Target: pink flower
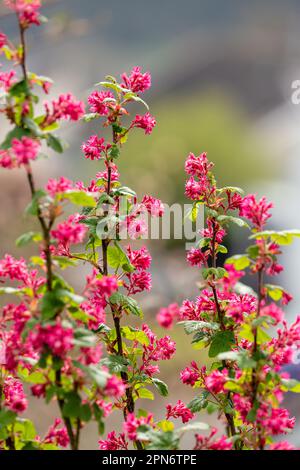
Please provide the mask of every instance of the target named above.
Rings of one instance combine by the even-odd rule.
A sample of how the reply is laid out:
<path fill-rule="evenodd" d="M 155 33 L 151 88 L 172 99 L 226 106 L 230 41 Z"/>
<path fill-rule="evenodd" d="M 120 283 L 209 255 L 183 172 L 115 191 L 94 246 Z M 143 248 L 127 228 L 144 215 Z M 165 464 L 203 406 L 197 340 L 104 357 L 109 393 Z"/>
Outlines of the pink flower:
<path fill-rule="evenodd" d="M 118 285 L 117 278 L 114 276 L 104 276 L 99 279 L 96 280 L 95 285 L 96 288 L 99 294 L 102 295 L 111 296 L 113 292 L 114 292 L 118 289 Z"/>
<path fill-rule="evenodd" d="M 35 160 L 39 152 L 40 148 L 40 142 L 24 136 L 19 140 L 15 138 L 12 141 L 12 149 L 17 159 L 19 165 L 24 164 L 24 165 L 28 164 L 31 160 Z"/>
<path fill-rule="evenodd" d="M 229 441 L 228 438 L 224 435 L 220 438 L 218 439 L 213 442 L 210 446 L 210 450 L 218 450 L 225 451 L 232 450 L 233 448 L 233 442 Z"/>
<path fill-rule="evenodd" d="M 104 391 L 107 395 L 113 397 L 118 398 L 124 395 L 126 387 L 125 386 L 122 380 L 115 376 L 111 376 L 107 381 Z"/>
<path fill-rule="evenodd" d="M 135 240 L 140 238 L 146 235 L 148 230 L 146 221 L 142 218 L 138 217 L 133 219 L 128 219 L 128 234 L 130 238 Z"/>
<path fill-rule="evenodd" d="M 148 112 L 144 115 L 136 115 L 134 120 L 132 122 L 131 127 L 135 127 L 140 128 L 145 130 L 145 134 L 151 134 L 152 131 L 156 124 L 156 121 L 154 117 Z"/>
<path fill-rule="evenodd" d="M 214 167 L 213 163 L 209 162 L 207 158 L 207 154 L 203 153 L 198 156 L 196 156 L 192 153 L 190 153 L 185 163 L 185 169 L 186 173 L 192 176 L 195 176 L 200 177 L 204 175 L 207 175 L 210 170 Z"/>
<path fill-rule="evenodd" d="M 272 203 L 268 203 L 265 197 L 263 197 L 257 201 L 255 195 L 251 194 L 244 197 L 240 206 L 240 210 L 239 212 L 240 216 L 244 217 L 251 221 L 258 230 L 261 230 L 271 216 L 270 212 L 269 212 L 273 205 Z"/>
<path fill-rule="evenodd" d="M 217 370 L 213 371 L 211 374 L 206 376 L 205 379 L 205 384 L 208 390 L 215 394 L 222 393 L 226 392 L 225 391 L 224 386 L 228 379 L 228 371 L 226 368 L 221 371 Z"/>
<path fill-rule="evenodd" d="M 153 415 L 149 413 L 146 417 L 142 416 L 140 418 L 136 418 L 134 414 L 130 412 L 127 416 L 126 421 L 123 425 L 124 431 L 127 435 L 130 440 L 135 441 L 137 438 L 137 431 L 140 426 L 145 425 L 152 425 L 153 421 Z"/>
<path fill-rule="evenodd" d="M 156 319 L 161 327 L 169 329 L 173 324 L 179 317 L 179 305 L 174 303 L 169 305 L 169 306 L 165 308 L 161 308 L 158 313 Z"/>
<path fill-rule="evenodd" d="M 19 261 L 10 255 L 6 254 L 2 260 L 0 260 L 0 277 L 7 277 L 12 280 L 16 280 L 26 282 L 29 274 L 26 262 L 22 257 Z"/>
<path fill-rule="evenodd" d="M 104 116 L 108 115 L 109 111 L 108 103 L 114 100 L 114 95 L 109 91 L 94 91 L 89 95 L 88 100 L 88 102 L 90 106 L 90 111 L 93 113 L 97 113 L 102 116 Z"/>
<path fill-rule="evenodd" d="M 161 217 L 164 213 L 164 206 L 162 202 L 160 200 L 146 194 L 143 198 L 141 203 L 152 216 Z"/>
<path fill-rule="evenodd" d="M 288 431 L 293 429 L 295 424 L 295 417 L 290 418 L 289 413 L 287 409 L 274 408 L 267 412 L 263 409 L 259 409 L 257 413 L 257 419 L 261 424 L 270 434 L 274 435 L 278 435 L 282 433 L 288 432 Z"/>
<path fill-rule="evenodd" d="M 274 319 L 276 323 L 274 324 L 277 324 L 283 321 L 284 317 L 284 313 L 282 309 L 279 307 L 278 307 L 274 302 L 269 305 L 262 307 L 260 312 L 261 316 L 268 316 Z"/>
<path fill-rule="evenodd" d="M 187 260 L 191 266 L 195 266 L 200 267 L 204 265 L 206 265 L 209 254 L 208 251 L 203 252 L 199 249 L 193 248 L 191 248 L 187 255 Z"/>
<path fill-rule="evenodd" d="M 176 405 L 172 407 L 173 406 L 169 403 L 166 407 L 167 410 L 166 419 L 169 419 L 170 417 L 177 418 L 175 419 L 180 418 L 182 419 L 182 423 L 185 423 L 191 420 L 194 416 L 194 415 L 189 408 L 187 408 L 185 404 L 180 400 L 179 399 Z"/>
<path fill-rule="evenodd" d="M 1 50 L 7 43 L 7 38 L 5 34 L 1 32 L 0 33 L 0 52 L 1 54 Z"/>
<path fill-rule="evenodd" d="M 141 249 L 137 250 L 132 250 L 130 246 L 128 246 L 127 249 L 127 253 L 131 264 L 138 270 L 146 270 L 150 268 L 151 262 L 151 256 L 149 252 L 146 247 L 142 247 Z"/>
<path fill-rule="evenodd" d="M 31 387 L 31 392 L 33 396 L 38 398 L 43 397 L 45 397 L 46 393 L 46 390 L 47 384 L 36 384 Z"/>
<path fill-rule="evenodd" d="M 65 221 L 57 225 L 57 228 L 51 231 L 51 235 L 61 244 L 64 249 L 68 251 L 69 244 L 77 244 L 82 242 L 87 231 L 87 227 L 79 222 L 81 216 L 78 214 L 73 214 Z"/>
<path fill-rule="evenodd" d="M 150 88 L 151 86 L 151 76 L 149 72 L 142 73 L 141 71 L 141 67 L 134 67 L 131 72 L 131 73 L 128 77 L 126 73 L 122 73 L 121 77 L 123 81 L 122 86 L 123 86 L 128 89 L 129 89 L 135 93 L 144 92 Z"/>
<path fill-rule="evenodd" d="M 128 443 L 126 442 L 125 435 L 124 433 L 119 434 L 118 438 L 115 431 L 111 431 L 108 435 L 106 440 L 99 440 L 99 446 L 100 450 L 108 450 L 112 451 L 119 450 L 128 450 Z"/>
<path fill-rule="evenodd" d="M 65 192 L 73 189 L 73 182 L 70 180 L 62 176 L 58 179 L 49 179 L 46 188 L 52 197 L 55 197 L 56 194 Z"/>
<path fill-rule="evenodd" d="M 146 271 L 136 271 L 138 272 L 131 273 L 127 275 L 128 280 L 129 278 L 130 283 L 129 285 L 125 284 L 125 286 L 128 290 L 129 295 L 130 294 L 134 294 L 145 291 L 150 291 L 152 286 L 152 278 L 151 273 L 150 273 Z"/>
<path fill-rule="evenodd" d="M 43 441 L 46 444 L 54 444 L 59 446 L 65 448 L 67 447 L 69 443 L 69 439 L 67 430 L 64 426 L 60 428 L 58 428 L 62 423 L 61 419 L 56 419 L 54 423 L 49 429 Z"/>
<path fill-rule="evenodd" d="M 100 159 L 102 156 L 102 152 L 106 150 L 107 146 L 104 145 L 105 139 L 103 138 L 98 138 L 97 135 L 92 135 L 88 140 L 87 142 L 82 144 L 82 150 L 84 153 L 86 158 L 91 160 Z"/>
<path fill-rule="evenodd" d="M 39 325 L 36 330 L 31 331 L 29 338 L 34 348 L 39 351 L 42 351 L 48 348 L 51 352 L 54 355 L 63 359 L 67 354 L 73 347 L 73 328 L 66 328 L 62 326 L 59 320 L 57 320 L 56 324 L 43 326 Z"/>
<path fill-rule="evenodd" d="M 10 376 L 4 380 L 3 394 L 4 392 L 4 405 L 12 411 L 16 413 L 20 413 L 24 412 L 27 408 L 28 404 L 27 400 L 25 396 L 22 383 L 18 380 Z"/>
<path fill-rule="evenodd" d="M 106 315 L 105 317 L 105 312 L 103 306 L 98 304 L 93 304 L 88 301 L 81 303 L 80 307 L 88 316 L 89 317 L 88 322 L 88 327 L 92 329 L 97 329 L 101 323 L 105 323 Z"/>

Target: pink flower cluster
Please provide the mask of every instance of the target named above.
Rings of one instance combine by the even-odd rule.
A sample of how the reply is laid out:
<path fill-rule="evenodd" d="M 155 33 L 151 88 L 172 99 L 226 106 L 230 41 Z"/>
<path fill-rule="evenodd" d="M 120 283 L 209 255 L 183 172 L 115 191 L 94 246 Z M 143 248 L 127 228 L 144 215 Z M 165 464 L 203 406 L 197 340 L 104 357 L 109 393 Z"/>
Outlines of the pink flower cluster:
<path fill-rule="evenodd" d="M 37 141 L 33 139 L 23 136 L 20 140 L 16 138 L 12 140 L 12 146 L 10 150 L 0 150 L 0 164 L 3 168 L 12 169 L 24 165 L 28 165 L 32 161 L 36 159 L 40 150 L 41 144 Z"/>
<path fill-rule="evenodd" d="M 3 394 L 4 392 L 4 405 L 12 411 L 16 413 L 20 413 L 24 412 L 27 408 L 28 404 L 27 400 L 25 396 L 22 383 L 18 380 L 10 376 L 8 376 L 4 381 Z"/>
<path fill-rule="evenodd" d="M 147 290 L 151 290 L 151 274 L 147 271 L 151 264 L 151 256 L 146 247 L 143 247 L 139 250 L 132 250 L 129 245 L 127 248 L 128 257 L 135 270 L 134 272 L 126 274 L 127 280 L 124 284 L 125 288 L 127 289 L 128 295 L 133 295 L 140 292 Z"/>
<path fill-rule="evenodd" d="M 170 360 L 174 355 L 176 351 L 176 343 L 168 336 L 158 339 L 156 335 L 152 332 L 148 325 L 143 324 L 142 329 L 146 334 L 149 340 L 149 345 L 143 345 L 143 349 L 142 364 L 140 370 L 150 376 L 150 377 L 159 372 L 159 368 L 157 365 L 153 365 L 152 362 L 157 362 L 161 360 Z"/>
<path fill-rule="evenodd" d="M 6 5 L 11 9 L 17 13 L 20 22 L 23 28 L 27 28 L 31 25 L 40 25 L 40 15 L 39 10 L 41 6 L 41 0 L 5 0 Z"/>
<path fill-rule="evenodd" d="M 173 303 L 168 306 L 169 307 L 161 308 L 159 311 L 156 317 L 157 320 L 160 326 L 167 329 L 170 329 L 173 325 L 180 317 L 180 310 L 178 304 L 174 303 Z"/>
<path fill-rule="evenodd" d="M 139 426 L 150 425 L 150 427 L 153 423 L 153 415 L 151 414 L 146 415 L 148 416 L 142 416 L 139 418 L 135 417 L 134 413 L 129 413 L 123 426 L 124 430 L 124 431 L 127 435 L 129 440 L 135 441 L 137 438 L 137 433 Z"/>
<path fill-rule="evenodd" d="M 135 128 L 133 127 L 139 128 L 144 130 L 146 135 L 147 135 L 151 134 L 156 124 L 156 121 L 154 117 L 148 112 L 146 114 L 142 115 L 136 115 L 134 119 L 131 124 L 131 128 Z"/>
<path fill-rule="evenodd" d="M 117 436 L 115 431 L 111 431 L 107 436 L 107 440 L 99 440 L 99 449 L 102 450 L 112 451 L 119 450 L 128 450 L 128 443 L 126 440 L 125 433 L 122 433 Z"/>
<path fill-rule="evenodd" d="M 271 216 L 270 211 L 274 204 L 267 202 L 266 198 L 264 197 L 257 201 L 255 195 L 251 194 L 243 198 L 240 207 L 240 215 L 246 218 L 251 221 L 258 230 L 262 230 L 263 227 Z"/>
<path fill-rule="evenodd" d="M 52 444 L 65 448 L 69 445 L 69 438 L 68 433 L 65 426 L 61 427 L 59 427 L 62 423 L 61 419 L 56 418 L 54 423 L 49 429 L 46 435 L 43 440 L 43 443 L 48 444 Z"/>
<path fill-rule="evenodd" d="M 122 87 L 123 86 L 128 89 L 135 93 L 142 93 L 148 90 L 151 86 L 151 76 L 149 72 L 142 73 L 141 69 L 142 68 L 137 66 L 132 69 L 132 70 L 129 76 L 125 73 L 124 72 L 121 76 L 121 77 L 123 81 Z"/>
<path fill-rule="evenodd" d="M 83 217 L 79 214 L 72 214 L 67 220 L 58 224 L 56 228 L 51 231 L 51 235 L 58 241 L 58 247 L 61 253 L 68 256 L 70 251 L 70 245 L 82 243 L 87 232 L 87 228 L 84 224 L 80 223 Z"/>
<path fill-rule="evenodd" d="M 15 70 L 11 70 L 7 72 L 0 72 L 0 88 L 3 88 L 5 92 L 8 92 L 12 86 L 16 83 L 16 78 L 15 80 L 16 74 Z M 0 50 L 1 52 L 1 48 Z"/>
<path fill-rule="evenodd" d="M 88 140 L 87 142 L 82 144 L 82 151 L 84 152 L 85 156 L 87 159 L 96 160 L 100 159 L 103 156 L 105 156 L 109 148 L 111 147 L 110 144 L 105 144 L 105 139 L 103 138 L 98 138 L 97 135 L 92 135 Z"/>

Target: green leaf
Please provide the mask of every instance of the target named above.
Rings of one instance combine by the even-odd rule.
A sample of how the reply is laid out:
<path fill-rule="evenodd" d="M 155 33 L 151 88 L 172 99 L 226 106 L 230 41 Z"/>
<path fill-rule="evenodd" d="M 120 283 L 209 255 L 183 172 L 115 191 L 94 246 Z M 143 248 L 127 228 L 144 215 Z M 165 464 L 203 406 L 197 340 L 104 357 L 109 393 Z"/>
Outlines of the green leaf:
<path fill-rule="evenodd" d="M 109 302 L 114 305 L 118 305 L 123 308 L 122 309 L 139 317 L 142 318 L 143 316 L 142 310 L 141 310 L 136 301 L 136 300 L 121 293 L 117 292 L 116 292 L 109 298 Z"/>
<path fill-rule="evenodd" d="M 135 269 L 133 265 L 131 265 L 129 258 L 126 253 L 122 250 L 121 246 L 116 242 L 115 241 L 115 246 L 110 246 L 109 245 L 107 254 L 108 258 L 108 264 L 109 264 L 111 268 L 115 269 L 117 271 L 120 267 L 126 272 L 131 272 Z"/>
<path fill-rule="evenodd" d="M 15 420 L 17 416 L 16 413 L 6 409 L 2 409 L 0 412 L 0 429 L 13 423 Z"/>
<path fill-rule="evenodd" d="M 139 398 L 141 399 L 145 399 L 154 400 L 154 394 L 149 390 L 145 388 L 139 388 L 136 392 Z"/>
<path fill-rule="evenodd" d="M 83 118 L 85 122 L 89 122 L 95 119 L 100 117 L 100 114 L 96 113 L 87 113 L 89 114 L 85 114 Z"/>
<path fill-rule="evenodd" d="M 42 235 L 38 232 L 34 232 L 30 231 L 21 235 L 16 241 L 16 246 L 21 247 L 22 247 L 33 241 L 34 242 L 38 242 L 42 240 Z"/>
<path fill-rule="evenodd" d="M 208 279 L 211 275 L 212 276 L 217 279 L 221 279 L 225 277 L 228 277 L 228 274 L 225 268 L 219 267 L 217 268 L 203 268 L 202 271 L 202 275 L 204 279 Z"/>
<path fill-rule="evenodd" d="M 120 186 L 122 187 L 116 188 L 113 192 L 113 194 L 118 195 L 128 196 L 135 197 L 137 193 L 130 188 L 125 186 Z"/>
<path fill-rule="evenodd" d="M 250 369 L 255 367 L 256 365 L 256 361 L 251 358 L 249 351 L 229 351 L 222 353 L 218 354 L 218 358 L 220 361 L 227 360 L 232 361 L 236 361 L 240 369 Z"/>
<path fill-rule="evenodd" d="M 226 186 L 219 189 L 218 192 L 229 192 L 238 193 L 242 195 L 244 194 L 244 192 L 242 188 L 230 186 Z"/>
<path fill-rule="evenodd" d="M 209 350 L 209 357 L 215 357 L 219 354 L 223 352 L 229 351 L 235 343 L 235 340 L 233 331 L 227 331 L 220 331 L 215 334 L 212 339 Z"/>
<path fill-rule="evenodd" d="M 160 380 L 161 379 L 156 378 L 152 378 L 152 382 L 158 390 L 161 396 L 165 397 L 168 396 L 169 391 L 168 388 L 167 384 Z"/>
<path fill-rule="evenodd" d="M 16 83 L 10 88 L 9 93 L 12 96 L 17 97 L 21 95 L 28 95 L 30 92 L 29 86 L 28 85 L 27 80 L 24 79 Z"/>
<path fill-rule="evenodd" d="M 235 269 L 238 270 L 242 270 L 246 268 L 250 265 L 250 260 L 248 256 L 246 255 L 234 255 L 226 260 L 226 264 L 233 264 Z"/>
<path fill-rule="evenodd" d="M 64 301 L 57 295 L 57 291 L 55 289 L 54 291 L 50 291 L 45 293 L 41 301 L 41 309 L 42 317 L 44 320 L 48 320 L 55 317 L 64 307 L 65 305 Z"/>
<path fill-rule="evenodd" d="M 112 159 L 116 159 L 118 158 L 120 154 L 120 150 L 118 146 L 116 145 L 118 144 L 113 144 L 110 149 L 109 151 L 109 155 Z"/>
<path fill-rule="evenodd" d="M 145 332 L 140 330 L 139 329 L 128 326 L 121 328 L 121 332 L 123 337 L 128 340 L 131 341 L 137 342 L 143 345 L 149 345 L 149 339 Z"/>
<path fill-rule="evenodd" d="M 282 378 L 281 381 L 285 391 L 289 391 L 295 393 L 300 393 L 300 382 L 294 379 L 286 379 Z"/>
<path fill-rule="evenodd" d="M 82 421 L 86 422 L 90 421 L 92 417 L 92 413 L 90 407 L 88 403 L 81 405 L 81 406 L 79 410 L 79 417 L 81 420 Z"/>
<path fill-rule="evenodd" d="M 95 346 L 96 342 L 96 337 L 94 333 L 87 329 L 81 328 L 77 328 L 74 332 L 74 343 L 76 346 L 83 347 L 91 347 Z"/>
<path fill-rule="evenodd" d="M 35 439 L 36 435 L 36 431 L 33 423 L 29 419 L 25 419 L 17 418 L 17 419 L 14 426 L 14 433 L 19 436 L 19 438 L 23 441 L 31 441 Z"/>
<path fill-rule="evenodd" d="M 216 220 L 222 224 L 229 225 L 227 224 L 233 223 L 239 226 L 240 227 L 250 228 L 249 224 L 242 219 L 237 217 L 225 215 L 219 215 Z"/>
<path fill-rule="evenodd" d="M 210 426 L 206 423 L 200 422 L 195 422 L 188 424 L 178 429 L 177 432 L 181 435 L 187 432 L 192 431 L 203 431 L 208 430 Z"/>
<path fill-rule="evenodd" d="M 10 287 L 9 286 L 7 287 L 1 287 L 0 290 L 0 295 L 8 294 L 12 294 L 18 295 L 22 293 L 23 291 L 22 289 Z"/>
<path fill-rule="evenodd" d="M 284 290 L 281 286 L 269 284 L 266 284 L 265 287 L 267 289 L 267 293 L 274 301 L 278 301 L 282 298 L 284 291 Z"/>
<path fill-rule="evenodd" d="M 67 199 L 71 202 L 76 205 L 88 207 L 96 207 L 96 202 L 93 196 L 88 194 L 84 191 L 75 191 L 71 190 L 73 191 L 69 191 L 62 193 L 63 198 Z"/>
<path fill-rule="evenodd" d="M 58 137 L 54 135 L 49 133 L 46 137 L 47 143 L 48 146 L 56 152 L 59 153 L 63 153 L 64 151 L 64 146 L 62 140 Z"/>
<path fill-rule="evenodd" d="M 174 431 L 154 430 L 149 426 L 142 425 L 138 428 L 137 432 L 137 436 L 139 440 L 148 442 L 145 447 L 149 450 L 174 450 L 178 449 L 179 445 L 179 436 Z"/>

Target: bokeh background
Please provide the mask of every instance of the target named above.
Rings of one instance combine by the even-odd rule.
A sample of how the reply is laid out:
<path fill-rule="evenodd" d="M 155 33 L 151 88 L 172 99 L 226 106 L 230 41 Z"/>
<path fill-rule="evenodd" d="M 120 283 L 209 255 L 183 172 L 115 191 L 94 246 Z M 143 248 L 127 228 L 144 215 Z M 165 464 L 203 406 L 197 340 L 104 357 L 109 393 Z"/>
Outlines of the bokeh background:
<path fill-rule="evenodd" d="M 197 153 L 206 151 L 216 165 L 216 173 L 221 183 L 244 187 L 248 191 L 264 194 L 275 202 L 273 228 L 300 228 L 299 212 L 300 140 L 300 107 L 291 103 L 291 83 L 300 77 L 300 3 L 296 0 L 184 0 L 121 1 L 87 0 L 44 0 L 44 13 L 50 20 L 43 28 L 32 28 L 29 33 L 29 69 L 54 79 L 53 97 L 68 90 L 85 101 L 93 86 L 107 74 L 117 75 L 137 64 L 152 72 L 153 86 L 147 98 L 158 124 L 152 135 L 146 138 L 137 131 L 124 149 L 120 163 L 123 181 L 136 189 L 139 194 L 150 193 L 169 203 L 184 202 L 184 160 L 189 151 Z M 159 307 L 197 294 L 197 272 L 186 266 L 184 244 L 172 241 L 152 241 L 153 265 L 153 292 L 141 298 L 147 320 L 153 321 Z M 0 171 L 1 212 L 0 217 L 1 256 L 8 251 L 21 257 L 21 250 L 15 247 L 14 240 L 32 224 L 21 215 L 28 202 L 29 194 L 22 171 Z M 49 158 L 40 161 L 34 166 L 40 187 L 50 178 L 63 174 L 71 179 L 88 181 L 98 169 L 96 165 L 86 162 L 80 151 L 80 144 L 92 133 L 93 125 L 69 124 L 61 130 L 61 136 L 70 143 L 65 155 L 49 154 Z M 176 360 L 161 367 L 161 378 L 167 381 L 172 391 L 170 401 L 188 400 L 193 394 L 179 383 L 179 372 L 192 358 L 205 359 L 189 346 L 189 341 L 177 327 L 171 334 L 179 342 Z M 291 321 L 300 309 L 299 273 L 300 243 L 284 252 L 286 270 L 279 282 L 288 285 L 295 298 L 288 312 Z M 34 400 L 30 410 L 42 433 L 50 424 L 56 411 L 55 406 L 45 409 L 40 401 Z M 0 29 L 17 41 L 16 18 L 0 6 Z M 97 440 L 94 426 L 89 426 L 82 439 L 82 448 L 97 448 Z M 245 234 L 239 231 L 230 234 L 227 243 L 238 251 L 244 247 Z M 149 405 L 159 415 L 163 415 L 164 406 L 169 399 L 162 399 Z M 287 400 L 292 412 L 300 417 L 298 396 Z M 7 130 L 6 123 L 0 114 L 0 136 L 2 141 Z M 71 280 L 79 290 L 84 275 L 82 271 Z M 300 425 L 289 441 L 300 446 Z M 117 418 L 112 416 L 108 428 L 119 426 Z M 299 374 L 296 365 L 292 373 Z"/>

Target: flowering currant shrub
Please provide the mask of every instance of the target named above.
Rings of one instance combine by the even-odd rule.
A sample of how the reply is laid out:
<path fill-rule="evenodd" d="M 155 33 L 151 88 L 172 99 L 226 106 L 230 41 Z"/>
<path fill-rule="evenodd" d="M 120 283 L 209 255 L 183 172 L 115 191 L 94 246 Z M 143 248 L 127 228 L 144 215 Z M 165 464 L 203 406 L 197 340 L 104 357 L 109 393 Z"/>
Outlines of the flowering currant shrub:
<path fill-rule="evenodd" d="M 5 0 L 7 7 L 15 12 L 20 32 L 20 45 L 15 45 L 0 32 L 0 54 L 13 64 L 12 70 L 0 72 L 0 112 L 12 127 L 0 147 L 0 165 L 4 170 L 19 169 L 27 180 L 30 199 L 25 212 L 40 228 L 21 235 L 16 242 L 18 248 L 36 242 L 37 253 L 28 260 L 6 254 L 0 261 L 0 292 L 8 299 L 2 310 L 0 324 L 0 450 L 52 450 L 64 448 L 79 449 L 81 433 L 87 422 L 97 422 L 100 450 L 154 449 L 159 451 L 180 449 L 182 435 L 189 431 L 195 435 L 194 450 L 293 449 L 286 441 L 272 441 L 273 437 L 289 432 L 296 422 L 280 404 L 286 391 L 300 391 L 300 385 L 281 368 L 291 362 L 294 349 L 300 345 L 300 319 L 288 327 L 280 304 L 287 304 L 292 298 L 282 287 L 267 282 L 268 278 L 281 272 L 283 268 L 277 261 L 281 245 L 289 244 L 299 233 L 295 231 L 278 232 L 265 230 L 272 204 L 253 195 L 242 197 L 242 191 L 233 187 L 218 188 L 206 155 L 189 155 L 185 167 L 189 178 L 186 185 L 186 195 L 192 202 L 191 219 L 196 218 L 200 207 L 205 207 L 206 223 L 200 243 L 187 254 L 187 261 L 201 270 L 202 277 L 199 295 L 195 301 L 184 300 L 182 307 L 172 304 L 158 312 L 158 323 L 169 330 L 176 321 L 183 326 L 187 334 L 192 334 L 194 349 L 208 348 L 209 365 L 205 366 L 196 359 L 179 374 L 183 383 L 200 391 L 188 405 L 180 399 L 174 404 L 167 404 L 164 416 L 158 419 L 135 404 L 139 399 L 154 398 L 153 391 L 165 397 L 169 388 L 159 377 L 159 362 L 172 359 L 176 351 L 176 345 L 169 335 L 158 337 L 142 319 L 143 313 L 134 295 L 151 290 L 151 257 L 146 247 L 133 246 L 127 241 L 141 239 L 147 232 L 147 217 L 162 217 L 165 209 L 161 201 L 147 194 L 139 200 L 135 192 L 121 183 L 117 165 L 123 146 L 134 130 L 150 135 L 156 123 L 141 95 L 151 87 L 151 75 L 137 67 L 117 78 L 110 76 L 96 85 L 86 105 L 67 92 L 37 108 L 41 95 L 50 93 L 52 80 L 29 71 L 27 64 L 26 34 L 28 29 L 45 21 L 40 12 L 41 0 Z M 62 154 L 65 146 L 56 133 L 63 121 L 98 122 L 97 132 L 86 139 L 81 148 L 83 158 L 99 162 L 99 171 L 87 185 L 62 177 L 49 180 L 43 189 L 38 186 L 33 172 L 34 162 L 49 149 Z M 228 258 L 223 268 L 219 266 L 219 255 L 228 252 L 222 243 L 230 223 L 252 229 L 251 244 L 246 253 Z M 38 435 L 33 422 L 26 418 L 34 399 L 57 404 L 57 416 L 44 436 Z M 71 268 L 82 274 L 82 264 L 88 269 L 80 292 L 76 292 L 64 276 L 64 269 Z M 195 420 L 197 412 L 215 412 L 224 425 L 224 435 L 207 424 Z M 106 419 L 112 412 L 119 412 L 123 418 L 122 429 L 104 436 Z M 258 279 L 256 292 L 241 282 L 246 268 Z M 146 111 L 131 118 L 129 113 L 133 104 Z"/>
<path fill-rule="evenodd" d="M 183 326 L 186 333 L 193 336 L 192 343 L 197 351 L 207 348 L 210 365 L 203 365 L 196 359 L 181 372 L 180 380 L 197 392 L 194 399 L 186 406 L 180 401 L 174 406 L 168 405 L 168 416 L 188 421 L 199 412 L 216 413 L 225 426 L 227 434 L 218 438 L 214 428 L 208 436 L 197 435 L 194 449 L 235 450 L 289 450 L 294 449 L 289 443 L 276 437 L 289 433 L 295 426 L 295 418 L 289 416 L 288 410 L 280 406 L 286 391 L 300 393 L 300 383 L 290 378 L 283 368 L 292 361 L 293 355 L 300 344 L 300 316 L 291 326 L 287 325 L 282 307 L 292 300 L 291 295 L 278 285 L 271 283 L 270 279 L 284 270 L 278 261 L 282 245 L 287 245 L 300 235 L 299 231 L 285 231 L 277 232 L 265 229 L 272 206 L 264 197 L 259 199 L 253 194 L 243 197 L 241 189 L 233 187 L 218 188 L 212 171 L 213 165 L 204 153 L 198 156 L 190 154 L 186 160 L 185 169 L 189 177 L 186 184 L 186 196 L 193 201 L 192 217 L 196 217 L 197 212 L 204 204 L 207 222 L 198 245 L 187 253 L 188 264 L 199 268 L 202 275 L 199 295 L 195 301 L 185 300 L 181 307 L 174 304 L 160 310 L 157 318 L 160 325 L 168 329 L 176 322 Z M 225 261 L 224 267 L 219 267 L 218 256 L 228 252 L 223 242 L 229 224 L 251 228 L 250 245 L 245 254 L 233 256 Z M 246 268 L 255 277 L 256 291 L 240 281 L 246 274 Z"/>

